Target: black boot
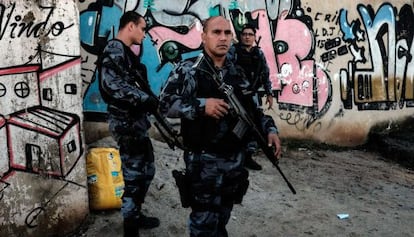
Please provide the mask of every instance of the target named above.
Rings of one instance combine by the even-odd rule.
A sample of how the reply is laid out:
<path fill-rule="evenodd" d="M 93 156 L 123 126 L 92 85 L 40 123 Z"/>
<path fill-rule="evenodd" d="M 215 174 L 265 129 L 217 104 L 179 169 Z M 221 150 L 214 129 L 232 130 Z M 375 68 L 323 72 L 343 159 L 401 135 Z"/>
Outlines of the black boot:
<path fill-rule="evenodd" d="M 250 169 L 253 170 L 262 170 L 262 169 L 261 165 L 257 163 L 257 162 L 252 159 L 252 154 L 249 152 L 247 152 L 245 160 L 245 167 Z"/>
<path fill-rule="evenodd" d="M 139 231 L 137 223 L 137 219 L 133 218 L 124 218 L 124 225 L 123 223 L 124 229 L 124 237 L 139 237 Z"/>
<path fill-rule="evenodd" d="M 141 229 L 150 229 L 158 227 L 160 224 L 160 222 L 158 218 L 154 217 L 148 217 L 142 214 L 140 214 L 140 216 L 137 220 L 138 227 Z"/>

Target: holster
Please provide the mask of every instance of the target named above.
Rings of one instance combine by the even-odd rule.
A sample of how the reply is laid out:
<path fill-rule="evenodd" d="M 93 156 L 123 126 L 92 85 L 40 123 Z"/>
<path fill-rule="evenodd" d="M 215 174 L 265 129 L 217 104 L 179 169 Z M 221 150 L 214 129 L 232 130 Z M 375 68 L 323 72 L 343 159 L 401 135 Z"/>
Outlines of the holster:
<path fill-rule="evenodd" d="M 247 180 L 243 180 L 243 182 L 239 185 L 237 187 L 234 193 L 234 203 L 237 204 L 241 204 L 244 196 L 246 193 L 249 186 L 249 180 L 245 179 Z"/>
<path fill-rule="evenodd" d="M 192 200 L 191 188 L 190 177 L 183 171 L 173 170 L 172 173 L 179 191 L 180 198 L 182 206 L 182 207 L 187 208 L 191 206 Z"/>
<path fill-rule="evenodd" d="M 227 186 L 223 187 L 222 194 L 225 199 L 229 199 L 233 201 L 234 204 L 238 204 L 242 203 L 243 198 L 247 191 L 249 186 L 248 173 L 248 171 L 244 169 L 240 169 L 240 170 L 230 173 L 232 174 L 227 174 L 224 178 L 226 185 Z"/>

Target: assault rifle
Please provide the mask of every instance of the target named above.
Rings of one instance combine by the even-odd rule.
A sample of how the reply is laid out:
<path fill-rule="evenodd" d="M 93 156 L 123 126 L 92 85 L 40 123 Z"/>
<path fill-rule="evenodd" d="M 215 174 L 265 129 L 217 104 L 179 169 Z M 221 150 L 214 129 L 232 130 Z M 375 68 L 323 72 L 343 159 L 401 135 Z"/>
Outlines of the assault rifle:
<path fill-rule="evenodd" d="M 177 147 L 183 150 L 185 150 L 184 146 L 179 139 L 179 132 L 172 128 L 172 127 L 168 121 L 163 117 L 158 110 L 153 111 L 152 114 L 156 120 L 156 122 L 154 122 L 155 127 L 157 128 L 161 136 L 171 149 L 174 149 L 174 147 Z M 154 94 L 149 85 L 144 79 L 141 74 L 138 70 L 133 70 L 131 73 L 133 78 L 135 79 L 135 83 L 146 93 L 150 96 L 154 97 L 158 102 L 159 104 L 159 100 L 158 97 Z"/>
<path fill-rule="evenodd" d="M 203 54 L 201 54 L 195 63 L 193 67 L 197 67 L 199 63 L 203 60 L 207 63 L 210 68 L 214 73 L 212 77 L 219 89 L 227 98 L 230 108 L 233 112 L 239 119 L 238 124 L 233 132 L 237 135 L 241 136 L 245 133 L 248 128 L 252 131 L 260 148 L 261 148 L 265 155 L 268 160 L 275 166 L 293 194 L 296 194 L 296 191 L 292 185 L 288 180 L 278 165 L 278 161 L 275 159 L 274 154 L 273 148 L 268 146 L 267 140 L 265 139 L 253 120 L 234 93 L 233 88 L 231 85 L 226 84 L 223 80 L 222 74 L 217 74 L 215 70 L 211 64 L 205 59 Z"/>
<path fill-rule="evenodd" d="M 185 150 L 185 148 L 181 141 L 179 132 L 174 129 L 171 125 L 160 113 L 157 108 L 157 110 L 150 112 L 156 120 L 154 124 L 163 139 L 168 145 L 173 151 L 175 147 Z M 159 102 L 158 97 L 154 94 L 149 85 L 147 81 L 146 81 L 138 70 L 128 70 L 125 73 L 115 61 L 109 56 L 107 57 L 111 61 L 111 65 L 115 67 L 114 69 L 121 75 L 127 75 L 133 78 L 136 85 L 143 91 L 155 99 Z M 101 83 L 103 82 L 98 82 Z"/>

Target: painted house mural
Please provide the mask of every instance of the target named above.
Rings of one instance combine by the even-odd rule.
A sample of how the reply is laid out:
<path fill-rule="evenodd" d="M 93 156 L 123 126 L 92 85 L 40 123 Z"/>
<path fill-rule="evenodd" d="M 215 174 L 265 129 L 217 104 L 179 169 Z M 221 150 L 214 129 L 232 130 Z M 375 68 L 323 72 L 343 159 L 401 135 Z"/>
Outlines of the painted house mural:
<path fill-rule="evenodd" d="M 82 152 L 81 140 L 79 122 L 78 118 L 70 114 L 39 107 L 33 107 L 27 110 L 18 112 L 12 115 L 8 121 L 7 129 L 8 131 L 7 137 L 19 137 L 25 139 L 10 139 L 8 142 L 8 148 L 10 160 L 10 168 L 15 171 L 18 170 L 27 171 L 35 173 L 41 173 L 50 177 L 63 178 L 67 176 L 81 156 Z M 20 150 L 24 147 L 24 153 Z"/>
<path fill-rule="evenodd" d="M 0 236 L 47 236 L 51 235 L 62 236 L 79 226 L 89 212 L 85 170 L 82 120 L 82 85 L 80 77 L 81 61 L 78 36 L 79 34 L 78 9 L 75 2 L 67 1 L 58 2 L 54 1 L 0 1 L 0 40 L 3 60 L 0 65 L 0 147 L 1 151 L 0 158 L 0 202 L 2 207 L 0 211 Z"/>

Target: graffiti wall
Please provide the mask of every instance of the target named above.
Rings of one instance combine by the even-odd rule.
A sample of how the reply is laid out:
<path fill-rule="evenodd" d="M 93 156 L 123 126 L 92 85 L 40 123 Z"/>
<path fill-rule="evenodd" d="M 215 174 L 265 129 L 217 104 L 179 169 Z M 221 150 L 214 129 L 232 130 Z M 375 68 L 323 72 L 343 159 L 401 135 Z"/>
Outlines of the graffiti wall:
<path fill-rule="evenodd" d="M 161 0 L 119 0 L 115 1 L 80 1 L 80 12 L 82 69 L 84 113 L 87 121 L 97 121 L 105 117 L 106 108 L 98 92 L 96 80 L 96 59 L 106 42 L 116 36 L 119 19 L 123 12 L 133 10 L 145 16 L 148 28 L 144 44 L 134 49 L 147 68 L 151 86 L 155 93 L 159 93 L 172 68 L 179 60 L 193 57 L 199 53 L 201 48 L 201 22 L 210 16 L 223 15 L 232 22 L 235 43 L 243 23 L 253 24 L 257 29 L 257 44 L 264 51 L 270 70 L 270 77 L 275 96 L 274 108 L 265 112 L 275 117 L 283 138 L 309 139 L 329 144 L 352 146 L 364 143 L 370 130 L 374 127 L 381 126 L 385 129 L 413 117 L 414 113 L 413 57 L 413 2 L 408 0 L 388 1 L 331 1 L 313 0 L 309 1 L 291 0 L 267 0 L 259 1 L 237 0 L 173 0 L 167 4 Z"/>
<path fill-rule="evenodd" d="M 74 230 L 85 218 L 88 213 L 88 198 L 86 182 L 86 174 L 82 133 L 82 100 L 81 63 L 79 37 L 79 10 L 75 1 L 11 1 L 1 0 L 0 5 L 0 49 L 2 53 L 0 67 L 0 219 L 0 236 L 62 236 Z"/>

